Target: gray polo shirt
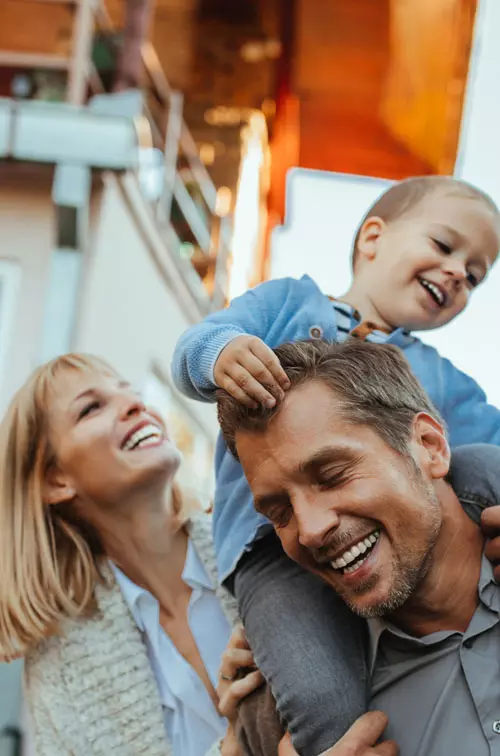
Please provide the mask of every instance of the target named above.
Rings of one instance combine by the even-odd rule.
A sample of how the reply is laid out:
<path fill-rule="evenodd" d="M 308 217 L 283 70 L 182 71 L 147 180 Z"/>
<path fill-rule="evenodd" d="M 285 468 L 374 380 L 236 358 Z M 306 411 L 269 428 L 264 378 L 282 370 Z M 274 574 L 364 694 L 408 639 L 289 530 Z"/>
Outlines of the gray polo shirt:
<path fill-rule="evenodd" d="M 390 717 L 385 736 L 396 739 L 402 756 L 500 756 L 500 587 L 494 582 L 491 564 L 483 557 L 478 589 L 480 602 L 466 632 L 440 631 L 421 638 L 415 638 L 378 619 L 369 621 L 372 671 L 370 708 L 384 711 Z"/>

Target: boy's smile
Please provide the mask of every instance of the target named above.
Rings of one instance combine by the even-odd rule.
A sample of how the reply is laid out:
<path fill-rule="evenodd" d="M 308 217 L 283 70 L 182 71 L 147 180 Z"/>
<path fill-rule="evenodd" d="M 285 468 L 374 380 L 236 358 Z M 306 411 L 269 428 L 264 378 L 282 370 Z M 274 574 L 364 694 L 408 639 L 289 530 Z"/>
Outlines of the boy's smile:
<path fill-rule="evenodd" d="M 358 242 L 359 255 L 353 285 L 344 299 L 360 311 L 364 319 L 372 320 L 390 328 L 402 327 L 408 330 L 426 330 L 439 327 L 449 322 L 466 307 L 471 292 L 482 283 L 496 259 L 500 243 L 498 218 L 488 206 L 480 200 L 436 190 L 421 200 L 416 206 L 391 222 L 385 222 L 378 217 L 369 218 L 365 223 Z"/>

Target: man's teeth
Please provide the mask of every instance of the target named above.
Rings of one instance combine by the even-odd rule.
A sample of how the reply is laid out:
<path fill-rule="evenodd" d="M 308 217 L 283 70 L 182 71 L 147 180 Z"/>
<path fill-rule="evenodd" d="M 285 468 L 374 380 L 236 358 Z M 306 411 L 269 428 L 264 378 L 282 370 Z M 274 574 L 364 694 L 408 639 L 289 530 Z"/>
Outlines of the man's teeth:
<path fill-rule="evenodd" d="M 147 440 L 161 438 L 163 434 L 159 428 L 153 424 L 149 424 L 136 431 L 126 442 L 123 447 L 124 450 L 132 450 L 142 445 Z"/>
<path fill-rule="evenodd" d="M 431 294 L 440 306 L 444 305 L 445 296 L 441 290 L 433 283 L 421 278 L 420 282 Z"/>
<path fill-rule="evenodd" d="M 331 562 L 331 566 L 337 570 L 343 569 L 344 573 L 354 572 L 365 560 L 377 541 L 381 532 L 377 530 L 357 543 L 335 560 Z"/>

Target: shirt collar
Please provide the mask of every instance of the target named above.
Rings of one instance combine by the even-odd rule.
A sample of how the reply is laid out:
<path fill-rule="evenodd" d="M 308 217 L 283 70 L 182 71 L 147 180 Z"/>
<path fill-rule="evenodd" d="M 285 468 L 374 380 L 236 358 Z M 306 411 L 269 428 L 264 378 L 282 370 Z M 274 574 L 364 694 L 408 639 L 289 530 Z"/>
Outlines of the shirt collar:
<path fill-rule="evenodd" d="M 148 591 L 134 583 L 120 568 L 110 561 L 110 565 L 123 596 L 135 621 L 137 626 L 141 632 L 145 631 L 144 623 L 140 609 L 139 604 L 141 597 L 152 597 Z"/>
<path fill-rule="evenodd" d="M 145 628 L 140 605 L 141 600 L 147 599 L 157 603 L 157 600 L 152 596 L 150 592 L 134 583 L 121 569 L 112 562 L 109 562 L 123 596 L 129 608 L 140 631 L 144 632 Z M 214 586 L 201 560 L 191 539 L 189 539 L 188 544 L 186 558 L 182 576 L 183 581 L 194 590 L 198 589 L 203 589 L 214 590 Z"/>
<path fill-rule="evenodd" d="M 478 593 L 480 601 L 489 609 L 500 616 L 500 587 L 496 582 L 493 573 L 493 566 L 483 553 L 482 557 L 480 575 L 478 586 Z M 372 673 L 374 667 L 381 635 L 387 630 L 399 635 L 399 629 L 393 626 L 380 617 L 368 619 L 369 637 L 369 655 L 370 673 Z"/>
<path fill-rule="evenodd" d="M 390 331 L 383 327 L 375 324 L 370 324 L 370 329 L 387 335 L 387 342 L 403 349 L 416 340 L 414 336 L 408 331 L 400 327 Z M 334 307 L 346 315 L 350 316 L 353 321 L 359 325 L 363 323 L 361 315 L 353 306 L 336 298 L 329 296 L 328 299 L 333 303 Z"/>

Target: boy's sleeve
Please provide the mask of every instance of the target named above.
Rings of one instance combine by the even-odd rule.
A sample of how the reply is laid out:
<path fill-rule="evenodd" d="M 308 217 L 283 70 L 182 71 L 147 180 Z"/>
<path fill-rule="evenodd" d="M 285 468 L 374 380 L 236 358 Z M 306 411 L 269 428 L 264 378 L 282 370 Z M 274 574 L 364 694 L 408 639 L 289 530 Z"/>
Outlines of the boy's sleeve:
<path fill-rule="evenodd" d="M 177 388 L 190 398 L 205 401 L 213 401 L 216 388 L 213 377 L 214 366 L 220 353 L 231 340 L 244 334 L 256 336 L 265 341 L 269 330 L 279 312 L 285 303 L 292 279 L 278 279 L 263 283 L 232 301 L 228 308 L 210 315 L 201 322 L 188 329 L 181 337 L 176 347 L 172 362 L 172 376 Z"/>
<path fill-rule="evenodd" d="M 443 412 L 449 431 L 451 445 L 456 446 L 475 443 L 485 443 L 500 446 L 500 410 L 487 402 L 486 394 L 474 379 L 456 368 L 449 360 L 443 359 L 444 373 L 444 383 L 442 387 L 444 396 L 444 403 Z"/>

